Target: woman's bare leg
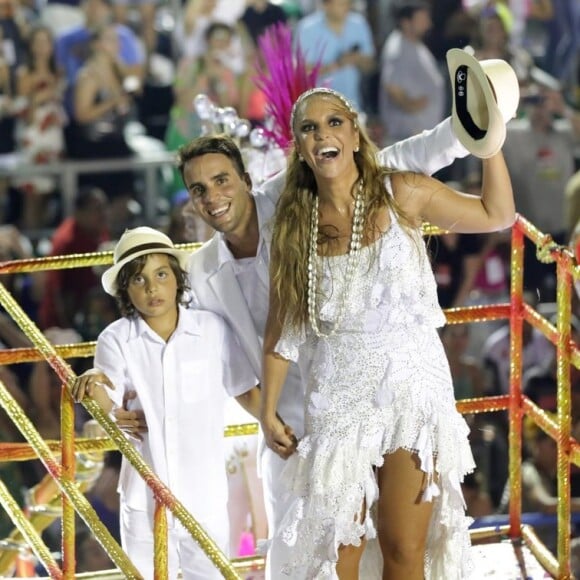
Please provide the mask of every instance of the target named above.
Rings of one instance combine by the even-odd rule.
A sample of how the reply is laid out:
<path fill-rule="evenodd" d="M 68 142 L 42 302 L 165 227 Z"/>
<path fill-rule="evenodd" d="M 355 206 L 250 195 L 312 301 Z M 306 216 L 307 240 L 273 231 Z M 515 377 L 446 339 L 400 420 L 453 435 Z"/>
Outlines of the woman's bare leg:
<path fill-rule="evenodd" d="M 383 580 L 403 579 L 408 580 L 424 580 L 424 557 L 426 538 L 433 505 L 432 502 L 421 502 L 422 495 L 427 483 L 427 475 L 420 470 L 418 456 L 402 449 L 386 455 L 384 464 L 379 471 L 379 489 L 378 534 L 384 561 Z"/>
<path fill-rule="evenodd" d="M 361 558 L 367 543 L 366 539 L 362 537 L 360 546 L 348 545 L 340 545 L 338 551 L 338 560 L 336 568 L 337 574 L 340 580 L 359 580 L 359 567 Z M 366 509 L 366 500 L 364 500 L 359 514 L 355 516 L 354 521 L 359 521 L 364 524 Z"/>
<path fill-rule="evenodd" d="M 336 568 L 337 574 L 340 580 L 359 580 L 359 569 L 360 561 L 366 545 L 366 539 L 362 538 L 360 546 L 347 545 L 345 546 L 340 546 L 338 550 L 339 557 Z"/>

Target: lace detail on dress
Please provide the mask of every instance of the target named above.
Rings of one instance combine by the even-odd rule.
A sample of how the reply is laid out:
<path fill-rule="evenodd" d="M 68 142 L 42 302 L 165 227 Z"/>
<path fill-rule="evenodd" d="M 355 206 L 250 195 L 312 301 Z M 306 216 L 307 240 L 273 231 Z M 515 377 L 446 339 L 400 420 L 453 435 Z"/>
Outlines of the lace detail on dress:
<path fill-rule="evenodd" d="M 393 217 L 389 231 L 374 244 L 362 250 L 341 326 L 333 336 L 318 338 L 309 332 L 293 332 L 286 328 L 277 348 L 284 357 L 299 361 L 303 377 L 308 379 L 306 395 L 306 434 L 286 466 L 283 476 L 295 501 L 273 541 L 283 541 L 293 548 L 292 560 L 282 570 L 294 580 L 334 578 L 340 544 L 360 545 L 361 537 L 376 538 L 373 508 L 379 495 L 373 468 L 382 465 L 384 455 L 400 448 L 415 452 L 430 480 L 422 500 L 434 502 L 425 563 L 425 578 L 453 580 L 465 579 L 469 569 L 469 518 L 465 517 L 460 481 L 474 466 L 467 438 L 468 427 L 456 410 L 449 367 L 436 328 L 446 320 L 437 302 L 436 286 L 420 232 L 405 232 Z M 326 325 L 334 325 L 346 259 L 345 255 L 319 260 L 319 327 L 323 333 Z"/>

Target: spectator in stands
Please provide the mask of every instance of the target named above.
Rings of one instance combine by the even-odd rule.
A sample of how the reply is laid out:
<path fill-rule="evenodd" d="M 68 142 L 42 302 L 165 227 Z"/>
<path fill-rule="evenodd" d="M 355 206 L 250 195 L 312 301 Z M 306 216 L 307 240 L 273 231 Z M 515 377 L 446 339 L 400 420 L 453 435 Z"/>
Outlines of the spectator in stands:
<path fill-rule="evenodd" d="M 205 38 L 205 32 L 211 23 L 216 22 L 227 24 L 236 30 L 228 55 L 228 64 L 236 73 L 240 74 L 246 70 L 249 47 L 246 38 L 240 34 L 235 25 L 242 14 L 231 1 L 218 2 L 217 0 L 187 0 L 184 7 L 181 21 L 176 22 L 176 34 L 182 53 L 182 58 L 196 58 L 201 56 L 205 53 L 207 46 Z"/>
<path fill-rule="evenodd" d="M 15 121 L 12 112 L 13 90 L 10 71 L 10 67 L 4 55 L 2 30 L 0 27 L 0 155 L 13 152 L 15 145 L 14 131 L 15 127 Z M 12 218 L 9 203 L 10 199 L 9 192 L 9 180 L 5 178 L 0 179 L 0 220 L 3 224 Z"/>
<path fill-rule="evenodd" d="M 510 364 L 510 326 L 506 324 L 489 336 L 482 349 L 482 361 L 485 367 L 490 372 L 489 395 L 495 395 L 507 394 L 509 390 Z M 546 368 L 550 365 L 555 353 L 554 347 L 541 332 L 524 321 L 522 335 L 523 342 L 522 355 L 522 369 L 524 373 L 537 364 Z M 537 307 L 537 298 L 535 293 L 526 290 L 524 294 L 524 301 L 534 308 Z"/>
<path fill-rule="evenodd" d="M 482 490 L 488 493 L 494 507 L 499 506 L 508 476 L 508 453 L 507 434 L 504 423 L 504 417 L 496 413 L 477 413 L 464 416 L 470 428 L 469 440 L 477 469 L 476 474 L 480 474 Z"/>
<path fill-rule="evenodd" d="M 430 246 L 432 257 L 432 266 L 437 284 L 438 300 L 442 308 L 449 308 L 464 305 L 472 288 L 481 263 L 479 256 L 481 249 L 481 236 L 473 234 L 446 233 L 435 237 L 430 240 Z"/>
<path fill-rule="evenodd" d="M 394 30 L 395 26 L 393 7 L 395 0 L 371 0 L 367 5 L 366 9 L 367 19 L 371 27 L 376 48 L 380 50 L 389 34 Z"/>
<path fill-rule="evenodd" d="M 509 301 L 509 280 L 511 241 L 511 229 L 502 231 L 479 235 L 475 245 L 480 248 L 476 256 L 467 256 L 465 270 L 467 274 L 463 279 L 458 293 L 459 299 L 455 301 L 455 306 L 492 305 Z M 468 353 L 479 357 L 484 343 L 491 333 L 502 326 L 503 319 L 470 324 L 470 339 Z M 469 161 L 476 161 L 479 168 L 477 171 L 470 171 L 462 181 L 461 191 L 476 195 L 481 189 L 481 161 L 473 156 Z"/>
<path fill-rule="evenodd" d="M 131 154 L 124 137 L 124 129 L 131 113 L 132 97 L 123 87 L 123 79 L 116 62 L 116 56 L 118 49 L 118 37 L 114 25 L 106 25 L 92 33 L 90 57 L 79 71 L 74 87 L 73 120 L 76 126 L 75 148 L 70 153 L 81 158 L 123 157 Z"/>
<path fill-rule="evenodd" d="M 443 70 L 447 70 L 445 63 L 445 57 L 448 50 L 452 48 L 461 48 L 469 43 L 477 20 L 465 9 L 466 0 L 437 0 L 436 4 L 432 2 L 434 9 L 432 13 L 433 25 L 425 40 L 426 44 Z"/>
<path fill-rule="evenodd" d="M 285 11 L 279 4 L 275 4 L 268 0 L 246 0 L 246 8 L 240 19 L 240 23 L 244 26 L 246 31 L 250 36 L 256 48 L 258 45 L 258 38 L 270 27 L 278 23 L 285 23 L 288 19 Z"/>
<path fill-rule="evenodd" d="M 212 227 L 203 220 L 196 211 L 187 193 L 187 200 L 176 194 L 170 215 L 170 222 L 168 228 L 168 236 L 173 239 L 178 243 L 204 242 L 210 239 L 214 235 L 215 231 Z"/>
<path fill-rule="evenodd" d="M 19 16 L 17 0 L 3 0 L 0 4 L 0 154 L 13 152 L 16 148 L 14 106 L 13 98 L 15 94 L 15 76 L 17 68 L 25 61 L 25 44 L 26 30 L 25 25 Z"/>
<path fill-rule="evenodd" d="M 85 341 L 92 341 L 96 340 L 103 329 L 120 316 L 114 300 L 98 287 L 90 289 L 85 300 L 84 307 L 77 314 L 75 322 L 75 327 L 81 335 Z"/>
<path fill-rule="evenodd" d="M 462 486 L 467 506 L 467 514 L 474 518 L 490 514 L 493 508 L 493 498 L 499 501 L 506 475 L 507 449 L 502 432 L 493 426 L 486 414 L 466 415 L 466 419 L 470 426 L 470 442 L 478 470 L 465 479 Z M 467 354 L 470 342 L 471 324 L 454 324 L 444 326 L 441 330 L 441 338 L 449 362 L 453 383 L 455 400 L 460 400 L 484 396 L 486 389 L 486 378 L 480 363 L 475 357 Z"/>
<path fill-rule="evenodd" d="M 441 338 L 448 360 L 453 382 L 455 400 L 468 399 L 483 396 L 485 392 L 485 377 L 481 367 L 474 357 L 467 355 L 470 335 L 470 326 L 466 324 L 445 325 L 441 330 Z"/>
<path fill-rule="evenodd" d="M 73 28 L 83 25 L 84 21 L 84 15 L 81 6 L 81 0 L 47 0 L 39 6 L 39 21 L 50 28 L 55 38 L 68 31 Z"/>
<path fill-rule="evenodd" d="M 63 127 L 65 119 L 62 101 L 63 97 L 63 86 L 62 79 L 56 67 L 52 34 L 47 27 L 39 26 L 32 29 L 27 44 L 27 61 L 17 71 L 17 95 L 21 102 L 21 125 L 18 132 L 18 148 L 22 155 L 23 161 L 34 164 L 47 164 L 59 159 L 64 153 Z M 47 214 L 46 200 L 48 195 L 56 191 L 56 179 L 50 176 L 30 176 L 13 180 L 13 185 L 22 192 L 24 199 L 22 215 L 22 228 L 31 229 L 48 226 L 50 218 Z"/>
<path fill-rule="evenodd" d="M 43 360 L 34 363 L 28 387 L 31 404 L 31 418 L 39 432 L 45 439 L 60 439 L 60 394 L 62 382 L 48 362 Z M 82 338 L 73 328 L 61 328 L 53 327 L 45 330 L 45 337 L 54 345 L 73 344 L 81 342 Z M 81 372 L 78 366 L 77 371 Z"/>
<path fill-rule="evenodd" d="M 362 75 L 371 72 L 374 67 L 375 52 L 371 29 L 364 16 L 351 10 L 351 0 L 322 0 L 320 9 L 303 18 L 298 22 L 295 32 L 296 41 L 302 49 L 307 63 L 312 65 L 321 60 L 321 68 L 318 82 L 338 91 L 347 97 L 359 111 L 366 111 L 361 92 Z"/>
<path fill-rule="evenodd" d="M 98 515 L 116 541 L 120 543 L 120 526 L 119 522 L 120 506 L 118 487 L 122 456 L 120 452 L 115 450 L 107 452 L 105 456 L 103 468 L 97 480 L 87 493 L 87 497 Z M 102 436 L 107 436 L 103 431 Z"/>
<path fill-rule="evenodd" d="M 176 22 L 176 33 L 182 53 L 182 58 L 194 58 L 202 55 L 205 47 L 204 36 L 205 30 L 214 19 L 217 6 L 217 0 L 189 0 L 184 4 L 181 22 Z"/>
<path fill-rule="evenodd" d="M 466 514 L 473 518 L 478 518 L 493 514 L 494 506 L 488 493 L 485 489 L 483 477 L 480 471 L 476 471 L 466 475 L 461 485 L 462 490 L 466 506 Z"/>
<path fill-rule="evenodd" d="M 514 46 L 522 47 L 530 52 L 535 60 L 543 55 L 546 47 L 547 27 L 547 22 L 553 17 L 553 9 L 552 0 L 510 0 L 509 5 L 510 11 L 513 16 L 513 21 L 511 33 L 511 39 Z"/>
<path fill-rule="evenodd" d="M 194 58 L 183 58 L 179 65 L 174 84 L 175 104 L 172 110 L 170 124 L 167 131 L 166 142 L 169 150 L 175 150 L 202 133 L 202 124 L 194 108 L 193 102 L 196 95 L 202 93 L 207 95 L 216 106 L 221 107 L 231 106 L 239 110 L 242 99 L 246 100 L 249 87 L 249 79 L 243 74 L 238 74 L 230 65 L 228 56 L 231 51 L 234 29 L 225 23 L 213 22 L 206 29 L 204 35 L 207 49 L 204 54 Z"/>
<path fill-rule="evenodd" d="M 37 321 L 37 308 L 44 289 L 44 272 L 18 273 L 0 275 L 0 281 L 16 300 L 28 316 L 33 320 Z M 0 225 L 0 262 L 32 258 L 34 252 L 31 240 L 27 237 L 16 227 L 10 224 Z M 10 319 L 4 321 L 0 315 L 0 340 L 12 347 L 30 346 L 29 342 L 13 323 L 9 325 Z M 17 330 L 14 333 L 11 327 Z"/>
<path fill-rule="evenodd" d="M 580 222 L 580 170 L 578 170 L 568 181 L 565 188 L 565 206 L 566 226 L 567 230 L 573 236 L 578 234 L 578 225 Z M 580 258 L 580 252 L 576 255 Z"/>
<path fill-rule="evenodd" d="M 574 67 L 578 64 L 580 47 L 580 6 L 577 2 L 566 0 L 551 0 L 553 10 L 552 17 L 547 23 L 548 40 L 542 65 L 565 86 L 571 86 L 574 82 Z"/>
<path fill-rule="evenodd" d="M 3 56 L 13 75 L 18 67 L 24 62 L 26 53 L 25 42 L 29 32 L 27 23 L 19 6 L 18 0 L 3 0 L 0 4 L 0 27 L 3 42 L 2 44 Z"/>
<path fill-rule="evenodd" d="M 387 38 L 381 54 L 381 73 L 379 89 L 379 110 L 384 133 L 389 142 L 401 140 L 419 133 L 439 123 L 444 117 L 446 106 L 446 86 L 433 56 L 423 41 L 432 24 L 429 4 L 423 0 L 411 0 L 397 6 L 395 10 L 396 29 Z"/>
<path fill-rule="evenodd" d="M 544 233 L 551 234 L 556 243 L 567 244 L 568 235 L 564 214 L 564 192 L 566 185 L 575 172 L 574 149 L 580 138 L 580 126 L 577 121 L 578 117 L 565 104 L 561 92 L 544 87 L 536 87 L 536 93 L 530 92 L 523 100 L 524 117 L 510 122 L 507 127 L 507 135 L 503 151 L 512 180 L 517 210 Z M 555 272 L 553 264 L 543 264 L 536 259 L 533 243 L 526 241 L 524 283 L 526 288 L 537 288 L 543 301 L 555 300 Z"/>
<path fill-rule="evenodd" d="M 507 447 L 503 431 L 492 424 L 496 417 L 491 418 L 488 414 L 474 414 L 465 417 L 470 427 L 470 443 L 478 470 L 470 478 L 466 477 L 462 485 L 469 516 L 478 517 L 489 514 L 500 499 L 507 472 Z M 441 330 L 441 338 L 450 366 L 453 383 L 455 400 L 460 400 L 484 396 L 487 389 L 486 376 L 478 359 L 469 355 L 472 324 L 454 324 L 445 326 Z"/>
<path fill-rule="evenodd" d="M 529 79 L 529 72 L 534 63 L 530 54 L 523 48 L 510 45 L 510 35 L 513 25 L 513 18 L 509 9 L 504 3 L 498 2 L 485 6 L 480 12 L 478 22 L 471 45 L 475 48 L 475 57 L 479 60 L 500 58 L 510 63 L 522 85 Z"/>
<path fill-rule="evenodd" d="M 3 461 L 0 465 L 0 479 L 20 506 L 24 505 L 23 493 L 25 485 L 24 467 L 21 462 Z M 20 385 L 18 378 L 7 366 L 0 366 L 0 379 L 9 394 L 28 416 L 30 412 L 30 400 Z M 0 409 L 0 442 L 18 442 L 23 440 L 22 435 L 3 409 Z M 4 510 L 0 510 L 0 537 L 6 538 L 13 528 L 14 524 L 9 516 Z"/>
<path fill-rule="evenodd" d="M 74 149 L 69 150 L 69 156 L 82 159 L 104 159 L 130 157 L 134 155 L 125 138 L 125 128 L 132 115 L 134 104 L 133 95 L 124 88 L 122 75 L 115 58 L 119 48 L 119 38 L 114 25 L 109 24 L 93 32 L 90 56 L 78 74 L 74 89 L 74 99 L 73 118 L 71 122 L 71 135 L 74 135 Z M 101 188 L 115 204 L 114 213 L 132 196 L 134 189 L 134 177 L 132 171 L 114 172 L 105 172 L 81 175 L 80 184 L 90 184 Z"/>
<path fill-rule="evenodd" d="M 111 22 L 112 16 L 110 0 L 82 0 L 81 4 L 85 19 L 84 25 L 69 30 L 57 38 L 56 47 L 56 56 L 57 64 L 64 73 L 67 84 L 67 92 L 65 103 L 68 113 L 73 111 L 73 93 L 77 75 L 90 54 L 93 35 L 94 31 Z M 117 51 L 115 55 L 115 61 L 122 81 L 130 79 L 130 83 L 135 80 L 140 84 L 144 74 L 144 53 L 135 34 L 128 28 L 122 25 L 114 26 L 118 36 Z"/>
<path fill-rule="evenodd" d="M 195 214 L 186 189 L 182 189 L 173 195 L 167 228 L 164 233 L 177 244 L 184 243 L 189 243 L 197 241 L 202 241 L 197 238 L 196 233 Z M 188 211 L 186 214 L 186 207 Z"/>
<path fill-rule="evenodd" d="M 107 553 L 100 544 L 88 528 L 82 523 L 80 529 L 76 531 L 75 542 L 75 551 L 77 560 L 76 565 L 76 572 L 95 572 L 105 570 L 113 569 L 114 565 Z"/>
<path fill-rule="evenodd" d="M 547 434 L 529 420 L 527 420 L 525 441 L 529 456 L 522 464 L 521 494 L 522 502 L 522 512 L 527 513 L 539 512 L 543 514 L 556 514 L 558 497 L 557 480 L 557 449 L 556 442 Z M 556 519 L 534 525 L 534 530 L 545 545 L 553 554 L 556 550 L 557 538 L 557 531 Z M 500 513 L 507 513 L 509 504 L 509 485 L 506 486 L 499 509 Z M 573 512 L 580 512 L 580 497 L 572 496 L 570 500 L 570 507 Z"/>
<path fill-rule="evenodd" d="M 547 366 L 539 361 L 524 374 L 522 382 L 522 390 L 533 402 L 543 409 L 552 412 L 557 412 L 557 387 L 558 383 L 557 372 L 557 358 L 553 357 Z M 572 425 L 577 426 L 576 431 L 580 435 L 580 370 L 570 364 L 571 403 Z M 577 316 L 571 315 L 571 339 L 578 345 L 580 337 L 580 321 Z M 552 318 L 551 322 L 556 326 L 556 319 Z"/>
<path fill-rule="evenodd" d="M 98 251 L 101 244 L 109 239 L 108 226 L 108 201 L 103 191 L 97 188 L 85 188 L 80 191 L 75 202 L 74 215 L 65 219 L 56 230 L 52 238 L 52 248 L 50 255 L 55 256 Z M 76 314 L 82 309 L 85 300 L 91 289 L 99 286 L 99 280 L 90 267 L 84 268 L 53 270 L 47 273 L 44 293 L 39 311 L 39 324 L 42 329 L 52 327 L 69 328 L 74 327 Z"/>
<path fill-rule="evenodd" d="M 193 110 L 193 98 L 200 93 L 205 93 L 218 106 L 222 107 L 229 106 L 238 107 L 240 103 L 239 77 L 231 67 L 228 58 L 231 48 L 234 31 L 231 27 L 224 23 L 212 22 L 207 28 L 204 35 L 207 48 L 204 54 L 194 59 L 183 59 L 180 63 L 176 77 L 175 90 L 177 105 L 191 114 Z M 189 140 L 196 135 L 187 135 Z"/>
<path fill-rule="evenodd" d="M 553 413 L 557 413 L 557 390 L 558 386 L 557 367 L 557 360 L 555 357 L 547 368 L 541 365 L 534 366 L 524 375 L 522 388 L 525 395 L 542 409 Z M 572 436 L 580 440 L 580 370 L 570 364 L 570 385 L 571 407 Z M 571 464 L 570 482 L 572 495 L 580 497 L 580 467 Z M 571 316 L 571 338 L 577 346 L 580 342 L 580 321 L 576 315 Z M 556 320 L 552 318 L 552 323 L 556 325 Z"/>
<path fill-rule="evenodd" d="M 157 33 L 155 24 L 155 20 L 158 2 L 155 0 L 112 0 L 114 19 L 118 24 L 126 26 L 129 25 L 130 8 L 136 7 L 139 16 L 138 29 L 139 29 L 141 41 L 149 55 L 155 51 L 157 42 Z"/>

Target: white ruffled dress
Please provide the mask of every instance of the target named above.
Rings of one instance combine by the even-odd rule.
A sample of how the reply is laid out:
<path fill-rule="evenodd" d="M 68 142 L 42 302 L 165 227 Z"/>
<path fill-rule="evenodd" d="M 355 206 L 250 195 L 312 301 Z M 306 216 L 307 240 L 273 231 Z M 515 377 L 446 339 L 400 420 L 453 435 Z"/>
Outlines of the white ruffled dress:
<path fill-rule="evenodd" d="M 300 334 L 286 329 L 276 349 L 284 357 L 298 362 L 307 381 L 305 405 L 306 433 L 282 475 L 292 496 L 292 506 L 273 541 L 289 544 L 291 560 L 279 572 L 294 580 L 335 579 L 339 545 L 359 545 L 361 537 L 374 538 L 377 532 L 372 509 L 379 495 L 374 468 L 383 465 L 383 456 L 402 448 L 416 453 L 429 482 L 422 500 L 434 502 L 425 558 L 425 579 L 456 580 L 467 578 L 470 568 L 468 524 L 460 482 L 475 467 L 468 440 L 468 426 L 456 410 L 449 366 L 436 329 L 446 322 L 438 303 L 435 282 L 420 231 L 405 231 L 392 213 L 389 230 L 371 246 L 363 248 L 347 295 L 345 313 L 336 334 L 318 339 L 309 328 Z M 319 325 L 323 333 L 333 326 L 344 290 L 347 255 L 318 259 Z M 355 518 L 365 500 L 367 512 L 364 518 Z"/>

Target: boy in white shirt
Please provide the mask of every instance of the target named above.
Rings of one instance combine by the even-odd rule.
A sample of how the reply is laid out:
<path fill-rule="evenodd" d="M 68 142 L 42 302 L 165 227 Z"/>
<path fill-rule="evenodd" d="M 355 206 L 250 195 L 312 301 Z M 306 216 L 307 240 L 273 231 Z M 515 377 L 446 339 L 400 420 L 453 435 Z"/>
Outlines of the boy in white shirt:
<path fill-rule="evenodd" d="M 221 317 L 208 311 L 187 309 L 182 304 L 187 287 L 187 273 L 183 270 L 191 253 L 175 249 L 169 237 L 151 228 L 141 227 L 124 232 L 114 251 L 114 265 L 102 275 L 104 290 L 117 298 L 123 317 L 108 326 L 99 336 L 95 356 L 95 370 L 78 378 L 73 389 L 75 401 L 91 396 L 107 414 L 122 403 L 124 393 L 131 390 L 137 394 L 131 405 L 143 409 L 148 430 L 133 444 L 159 477 L 200 523 L 227 555 L 229 534 L 227 506 L 227 485 L 223 448 L 224 406 L 228 395 L 235 396 L 248 411 L 258 413 L 257 379 L 230 329 Z M 121 502 L 121 538 L 123 547 L 144 578 L 153 578 L 153 516 L 155 504 L 151 491 L 133 467 L 123 458 L 119 487 Z M 222 576 L 181 524 L 172 517 L 168 517 L 168 557 L 170 577 L 176 579 L 179 568 L 186 580 L 216 579 Z"/>

